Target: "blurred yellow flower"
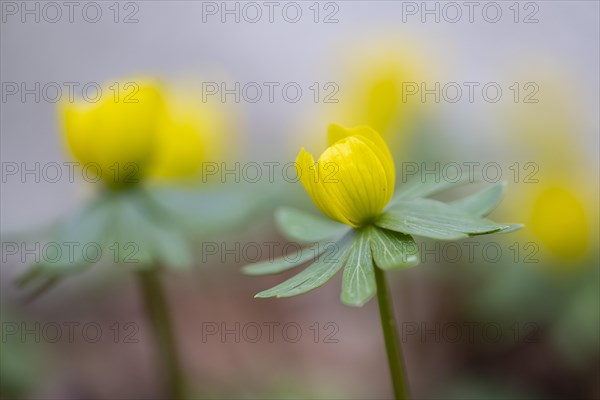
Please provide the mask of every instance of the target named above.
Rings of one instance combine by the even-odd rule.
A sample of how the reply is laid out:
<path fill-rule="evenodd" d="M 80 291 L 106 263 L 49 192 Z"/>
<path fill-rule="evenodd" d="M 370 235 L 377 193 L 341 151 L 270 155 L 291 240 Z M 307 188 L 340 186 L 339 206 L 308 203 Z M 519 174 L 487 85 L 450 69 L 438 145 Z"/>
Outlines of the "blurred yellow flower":
<path fill-rule="evenodd" d="M 497 212 L 505 218 L 518 218 L 524 222 L 525 228 L 516 233 L 509 239 L 512 244 L 515 239 L 522 248 L 527 246 L 528 262 L 539 260 L 540 267 L 546 268 L 553 266 L 564 272 L 571 270 L 576 271 L 588 265 L 587 260 L 597 252 L 598 214 L 597 199 L 588 184 L 550 172 L 539 176 L 539 183 L 520 184 L 519 190 L 512 190 L 508 195 L 511 200 L 500 206 Z"/>
<path fill-rule="evenodd" d="M 598 216 L 598 201 L 597 186 L 591 185 L 591 181 L 597 181 L 597 169 L 587 156 L 585 149 L 585 108 L 571 88 L 561 85 L 565 80 L 563 74 L 545 70 L 541 65 L 537 84 L 544 90 L 537 94 L 538 102 L 511 105 L 507 117 L 510 125 L 508 131 L 515 134 L 506 136 L 521 153 L 520 158 L 532 160 L 529 164 L 536 166 L 534 181 L 528 182 L 526 177 L 520 177 L 520 189 L 512 192 L 516 196 L 515 201 L 506 203 L 519 205 L 505 209 L 505 217 L 524 221 L 527 228 L 518 233 L 525 240 L 539 244 L 540 260 L 554 260 L 556 265 L 565 270 L 574 265 L 588 265 L 584 261 L 597 248 Z"/>
<path fill-rule="evenodd" d="M 365 124 L 372 127 L 391 139 L 395 136 L 393 132 L 408 128 L 408 124 L 413 120 L 419 107 L 418 96 L 404 96 L 405 85 L 409 83 L 419 82 L 417 71 L 405 61 L 389 59 L 379 59 L 372 61 L 361 68 L 358 76 L 354 78 L 349 88 L 347 99 L 342 99 L 342 120 Z"/>
<path fill-rule="evenodd" d="M 408 154 L 418 138 L 416 134 L 429 119 L 432 110 L 421 98 L 420 85 L 429 81 L 434 77 L 435 62 L 428 61 L 434 59 L 423 50 L 429 47 L 413 42 L 397 41 L 388 31 L 377 34 L 363 35 L 344 39 L 331 55 L 333 75 L 337 79 L 321 87 L 314 111 L 309 112 L 316 118 L 303 116 L 295 123 L 296 131 L 289 145 L 294 148 L 308 144 L 323 145 L 322 135 L 318 135 L 319 127 L 333 120 L 344 126 L 369 126 L 378 132 L 385 140 L 393 154 L 402 157 Z M 296 138 L 301 138 L 302 142 L 296 142 Z M 307 131 L 316 135 L 307 135 Z"/>
<path fill-rule="evenodd" d="M 376 131 L 366 126 L 347 129 L 337 125 L 330 125 L 328 131 L 329 146 L 315 164 L 313 156 L 302 148 L 296 160 L 296 166 L 301 182 L 316 206 L 330 218 L 356 228 L 370 222 L 381 213 L 393 195 L 395 178 L 394 162 L 386 143 Z"/>
<path fill-rule="evenodd" d="M 99 175 L 109 187 L 117 188 L 130 185 L 150 178 L 170 180 L 193 177 L 198 174 L 208 153 L 213 151 L 215 146 L 208 138 L 218 130 L 218 118 L 209 105 L 198 106 L 190 101 L 184 101 L 171 95 L 158 84 L 145 80 L 132 80 L 114 84 L 121 88 L 132 88 L 135 90 L 102 91 L 108 94 L 95 103 L 81 101 L 63 104 L 61 109 L 67 144 L 76 159 L 87 167 L 87 173 Z"/>
<path fill-rule="evenodd" d="M 205 150 L 204 145 L 198 133 L 197 126 L 194 121 L 187 119 L 177 120 L 168 115 L 160 125 L 157 131 L 157 148 L 161 149 L 156 153 L 155 162 L 150 173 L 151 176 L 163 178 L 174 178 L 190 176 L 194 175 L 201 166 Z"/>
<path fill-rule="evenodd" d="M 534 233 L 544 245 L 557 255 L 565 258 L 578 257 L 585 253 L 588 247 L 589 231 L 589 226 L 584 206 L 577 196 L 566 188 L 559 186 L 549 186 L 540 191 L 535 198 L 531 218 L 531 227 Z"/>
<path fill-rule="evenodd" d="M 351 48 L 351 57 L 343 63 L 343 71 L 350 71 L 340 84 L 339 101 L 334 117 L 343 124 L 350 126 L 367 125 L 379 132 L 394 149 L 399 142 L 405 142 L 424 112 L 426 104 L 422 102 L 420 94 L 410 95 L 412 90 L 427 80 L 429 65 L 416 47 L 408 44 L 391 41 L 385 37 L 372 38 L 362 45 L 361 50 L 357 52 L 355 44 Z"/>
<path fill-rule="evenodd" d="M 105 95 L 96 103 L 81 101 L 74 103 L 63 103 L 62 112 L 67 143 L 75 158 L 86 166 L 88 171 L 96 173 L 111 187 L 117 187 L 137 182 L 146 175 L 148 168 L 153 161 L 156 148 L 156 137 L 160 126 L 166 115 L 166 108 L 160 88 L 156 85 L 147 82 L 136 84 L 133 91 L 119 90 L 114 95 L 105 89 Z"/>

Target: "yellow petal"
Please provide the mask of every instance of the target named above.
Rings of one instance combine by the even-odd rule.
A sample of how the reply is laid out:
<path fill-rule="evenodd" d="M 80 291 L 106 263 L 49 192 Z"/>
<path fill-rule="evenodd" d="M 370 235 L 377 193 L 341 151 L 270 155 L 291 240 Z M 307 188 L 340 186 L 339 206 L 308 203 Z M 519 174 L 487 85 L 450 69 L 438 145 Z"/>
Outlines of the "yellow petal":
<path fill-rule="evenodd" d="M 65 130 L 65 138 L 69 147 L 76 159 L 84 163 L 91 159 L 93 149 L 87 143 L 88 138 L 85 133 L 92 124 L 91 120 L 92 114 L 83 109 L 83 107 L 68 103 L 64 103 L 62 107 L 63 122 Z"/>
<path fill-rule="evenodd" d="M 156 156 L 152 168 L 148 173 L 148 178 L 157 178 L 161 180 L 172 180 L 199 177 L 204 162 L 223 162 L 226 155 L 232 152 L 232 141 L 230 125 L 233 119 L 231 114 L 226 114 L 227 108 L 223 103 L 201 102 L 191 86 L 189 87 L 175 87 L 165 95 L 167 105 L 168 115 L 159 130 Z"/>
<path fill-rule="evenodd" d="M 328 127 L 328 136 L 329 146 L 323 153 L 316 164 L 312 156 L 302 148 L 297 159 L 298 170 L 301 175 L 301 180 L 309 195 L 320 209 L 331 218 L 356 228 L 368 224 L 381 213 L 393 194 L 395 179 L 394 163 L 386 144 L 377 132 L 365 126 L 348 129 L 338 125 L 333 124 Z"/>
<path fill-rule="evenodd" d="M 366 144 L 374 151 L 381 162 L 386 172 L 386 178 L 389 189 L 387 201 L 392 197 L 395 184 L 395 166 L 393 158 L 387 145 L 379 133 L 367 126 L 360 126 L 348 129 L 336 124 L 331 124 L 328 128 L 328 140 L 329 146 L 333 146 L 338 141 L 351 136 L 361 137 Z"/>
<path fill-rule="evenodd" d="M 351 136 L 337 142 L 334 146 L 329 147 L 320 158 L 318 162 L 319 166 L 332 165 L 336 166 L 334 182 L 324 179 L 320 179 L 317 184 L 324 192 L 328 194 L 332 205 L 355 227 L 365 224 L 380 214 L 389 199 L 388 193 L 392 189 L 388 186 L 386 172 L 378 156 L 372 149 L 372 144 L 367 144 L 360 136 Z"/>
<path fill-rule="evenodd" d="M 346 224 L 351 224 L 341 213 L 338 208 L 334 207 L 334 200 L 330 198 L 326 192 L 318 185 L 320 177 L 323 176 L 323 171 L 319 171 L 319 166 L 315 164 L 313 156 L 302 148 L 296 159 L 296 167 L 299 178 L 305 189 L 315 204 L 324 214 L 333 219 Z"/>
<path fill-rule="evenodd" d="M 332 146 L 339 141 L 347 137 L 352 135 L 349 129 L 347 129 L 337 124 L 330 124 L 328 127 L 328 146 Z"/>
<path fill-rule="evenodd" d="M 150 173 L 153 177 L 164 178 L 179 178 L 192 177 L 200 171 L 204 157 L 205 150 L 198 127 L 193 121 L 185 120 L 174 120 L 169 118 L 161 125 L 157 139 L 157 146 L 160 150 L 156 155 L 152 169 Z"/>
<path fill-rule="evenodd" d="M 158 129 L 165 114 L 165 107 L 159 88 L 151 84 L 146 83 L 130 85 L 120 84 L 117 96 L 113 91 L 107 89 L 99 102 L 92 104 L 83 102 L 63 106 L 63 116 L 67 143 L 76 158 L 85 165 L 95 164 L 103 180 L 111 186 L 117 186 L 138 181 L 145 173 L 154 156 Z"/>

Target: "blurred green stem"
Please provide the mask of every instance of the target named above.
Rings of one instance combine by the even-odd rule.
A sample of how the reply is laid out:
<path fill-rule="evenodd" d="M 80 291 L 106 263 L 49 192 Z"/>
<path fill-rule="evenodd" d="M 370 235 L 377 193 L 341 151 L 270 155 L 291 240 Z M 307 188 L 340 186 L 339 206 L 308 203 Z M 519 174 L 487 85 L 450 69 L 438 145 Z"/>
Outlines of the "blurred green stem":
<path fill-rule="evenodd" d="M 406 377 L 402 353 L 399 341 L 398 341 L 396 325 L 392 303 L 386 284 L 385 272 L 378 267 L 374 267 L 377 290 L 377 296 L 383 333 L 391 377 L 393 385 L 395 399 L 409 399 L 408 381 Z"/>
<path fill-rule="evenodd" d="M 184 381 L 176 346 L 170 317 L 164 292 L 160 281 L 159 270 L 155 268 L 138 272 L 139 282 L 148 318 L 154 332 L 156 343 L 159 353 L 159 359 L 163 368 L 166 370 L 166 382 L 169 398 L 174 399 L 183 399 L 185 394 L 184 387 Z"/>

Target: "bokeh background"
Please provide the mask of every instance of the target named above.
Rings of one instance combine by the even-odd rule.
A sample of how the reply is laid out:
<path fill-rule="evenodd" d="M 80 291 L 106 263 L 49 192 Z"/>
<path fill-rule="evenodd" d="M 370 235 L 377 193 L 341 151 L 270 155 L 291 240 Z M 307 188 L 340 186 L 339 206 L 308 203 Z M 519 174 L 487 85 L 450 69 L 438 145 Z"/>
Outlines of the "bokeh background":
<path fill-rule="evenodd" d="M 46 84 L 134 81 L 140 76 L 158 78 L 199 115 L 210 115 L 211 125 L 200 135 L 219 145 L 205 160 L 234 163 L 292 162 L 302 145 L 315 154 L 324 149 L 327 123 L 369 124 L 380 130 L 393 150 L 398 170 L 421 178 L 426 168 L 441 171 L 449 164 L 493 166 L 483 178 L 494 181 L 497 169 L 507 184 L 507 197 L 491 216 L 495 220 L 526 224 L 520 232 L 468 241 L 475 250 L 470 257 L 467 245 L 424 242 L 423 265 L 389 275 L 413 396 L 420 399 L 505 398 L 600 398 L 600 327 L 598 255 L 599 75 L 599 4 L 593 1 L 477 2 L 471 16 L 465 3 L 372 1 L 276 2 L 270 22 L 268 5 L 258 2 L 145 1 L 96 2 L 85 19 L 82 11 L 89 2 L 79 2 L 70 22 L 65 5 L 60 18 L 43 2 L 2 2 L 0 41 L 2 96 L 0 121 L 2 173 L 1 207 L 2 267 L 0 272 L 2 338 L 0 390 L 3 398 L 162 398 L 160 367 L 134 278 L 128 265 L 101 265 L 73 274 L 33 301 L 27 302 L 14 280 L 31 262 L 5 252 L 4 242 L 34 237 L 96 194 L 97 186 L 81 179 L 52 181 L 8 173 L 9 164 L 29 167 L 73 160 L 65 145 L 58 103 L 10 94 L 7 83 Z M 205 191 L 226 189 L 258 206 L 214 234 L 197 235 L 193 267 L 163 274 L 179 348 L 193 398 L 385 398 L 392 396 L 375 301 L 357 310 L 339 303 L 340 274 L 311 294 L 289 299 L 254 300 L 252 295 L 281 281 L 282 277 L 246 277 L 238 270 L 252 259 L 242 251 L 246 243 L 289 243 L 276 230 L 272 211 L 283 204 L 316 211 L 299 183 L 292 183 L 277 166 L 272 181 L 263 168 L 261 179 L 236 192 L 236 176 L 190 183 Z M 265 90 L 260 101 L 214 96 L 205 102 L 206 82 L 232 87 L 256 82 Z M 289 82 L 303 89 L 298 102 L 287 101 L 280 89 Z M 88 323 L 103 330 L 95 343 L 80 329 Z M 273 101 L 269 101 L 264 82 L 277 82 Z M 49 340 L 56 323 L 63 328 L 60 340 Z M 439 81 L 440 91 L 421 97 L 422 83 L 430 91 Z M 220 245 L 216 254 L 205 254 L 206 242 Z M 73 341 L 67 337 L 69 323 L 77 324 Z M 97 8 L 103 13 L 97 22 L 89 22 Z M 498 86 L 503 91 L 496 101 L 492 90 Z M 462 97 L 454 102 L 456 86 L 462 89 Z M 465 82 L 474 85 L 472 102 Z M 257 324 L 263 336 L 254 341 Z M 484 94 L 481 88 L 490 83 L 494 87 Z M 34 332 L 23 336 L 23 327 Z"/>

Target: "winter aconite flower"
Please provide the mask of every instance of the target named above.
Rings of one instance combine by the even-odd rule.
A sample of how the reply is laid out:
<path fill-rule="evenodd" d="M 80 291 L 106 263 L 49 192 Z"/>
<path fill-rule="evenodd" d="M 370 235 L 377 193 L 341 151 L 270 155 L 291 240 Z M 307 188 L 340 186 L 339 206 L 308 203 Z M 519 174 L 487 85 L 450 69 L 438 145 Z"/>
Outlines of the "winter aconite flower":
<path fill-rule="evenodd" d="M 77 160 L 83 164 L 87 170 L 93 171 L 110 186 L 118 186 L 138 181 L 145 175 L 155 156 L 155 141 L 166 114 L 166 106 L 161 91 L 157 85 L 146 83 L 131 83 L 131 91 L 120 90 L 114 97 L 107 94 L 95 103 L 81 101 L 63 105 L 63 118 L 67 144 Z M 130 170 L 126 173 L 120 173 L 123 168 Z"/>
<path fill-rule="evenodd" d="M 547 261 L 543 263 L 544 270 L 554 265 L 559 271 L 577 271 L 592 264 L 584 261 L 594 254 L 598 254 L 598 201 L 597 188 L 589 184 L 589 171 L 596 170 L 596 182 L 598 171 L 584 156 L 587 142 L 579 140 L 586 128 L 582 125 L 585 103 L 571 92 L 572 88 L 560 84 L 565 81 L 563 76 L 540 66 L 540 80 L 536 80 L 544 90 L 535 106 L 530 109 L 510 108 L 507 118 L 510 123 L 509 131 L 515 134 L 504 136 L 511 146 L 519 148 L 523 158 L 536 161 L 512 165 L 522 172 L 514 177 L 517 182 L 524 183 L 514 197 L 515 207 L 503 207 L 504 215 L 524 221 L 530 229 L 520 232 L 518 240 L 525 242 L 533 242 L 539 245 L 540 257 Z"/>
<path fill-rule="evenodd" d="M 275 287 L 260 293 L 256 297 L 287 297 L 308 292 L 322 285 L 344 267 L 341 299 L 346 305 L 361 306 L 376 293 L 375 268 L 385 270 L 414 266 L 421 261 L 412 235 L 443 240 L 455 240 L 472 236 L 518 229 L 518 225 L 498 224 L 482 217 L 493 209 L 503 196 L 504 184 L 494 185 L 468 197 L 449 203 L 425 198 L 452 185 L 446 182 L 432 182 L 418 180 L 400 185 L 394 197 L 395 177 L 394 161 L 385 142 L 375 130 L 365 126 L 347 129 L 337 125 L 331 125 L 328 132 L 329 146 L 316 162 L 303 148 L 297 158 L 297 167 L 301 182 L 315 204 L 331 220 L 325 220 L 298 210 L 286 208 L 278 210 L 276 215 L 279 226 L 290 238 L 307 243 L 315 243 L 313 247 L 305 250 L 297 257 L 288 257 L 247 266 L 244 272 L 256 275 L 281 272 L 312 260 L 313 264 L 297 275 Z"/>
<path fill-rule="evenodd" d="M 100 98 L 94 102 L 83 99 L 60 104 L 57 111 L 62 124 L 60 133 L 70 152 L 79 163 L 84 180 L 102 189 L 78 205 L 44 232 L 44 241 L 60 243 L 98 243 L 98 260 L 83 253 L 60 252 L 51 262 L 37 262 L 27 267 L 19 281 L 23 286 L 45 288 L 72 273 L 76 273 L 98 264 L 124 264 L 132 269 L 155 268 L 187 268 L 193 265 L 193 238 L 241 223 L 258 201 L 248 195 L 248 189 L 242 197 L 224 185 L 202 185 L 207 180 L 201 180 L 202 164 L 207 160 L 218 160 L 225 155 L 220 142 L 229 131 L 226 121 L 235 119 L 217 104 L 197 103 L 188 93 L 188 88 L 176 89 L 173 84 L 159 84 L 159 78 L 115 82 L 102 88 Z"/>
<path fill-rule="evenodd" d="M 141 295 L 148 314 L 149 325 L 154 331 L 164 386 L 163 398 L 183 399 L 188 397 L 183 371 L 179 361 L 176 339 L 171 326 L 168 306 L 160 277 L 169 269 L 186 269 L 195 265 L 195 239 L 200 235 L 223 231 L 239 225 L 254 209 L 258 199 L 253 199 L 248 189 L 242 195 L 227 188 L 214 185 L 181 185 L 182 178 L 188 178 L 186 183 L 204 183 L 200 175 L 203 162 L 222 158 L 218 141 L 228 143 L 223 139 L 233 115 L 224 116 L 219 105 L 195 102 L 188 94 L 190 89 L 168 91 L 154 80 L 135 80 L 127 82 L 116 82 L 102 89 L 100 98 L 94 102 L 81 100 L 61 104 L 58 110 L 67 147 L 82 167 L 85 180 L 99 183 L 97 187 L 110 190 L 100 190 L 43 232 L 43 239 L 31 240 L 30 243 L 72 243 L 72 251 L 58 251 L 27 266 L 18 280 L 18 284 L 29 291 L 30 299 L 39 296 L 64 279 L 95 266 L 118 265 L 133 272 L 138 278 Z"/>
<path fill-rule="evenodd" d="M 354 47 L 350 58 L 342 64 L 342 71 L 348 71 L 348 62 L 352 66 L 344 83 L 345 92 L 341 94 L 337 109 L 340 119 L 346 123 L 367 124 L 379 132 L 392 144 L 406 143 L 405 136 L 411 133 L 415 123 L 423 116 L 427 108 L 425 103 L 420 100 L 418 82 L 426 81 L 431 64 L 425 62 L 417 50 L 405 44 L 377 43 L 372 39 L 362 46 L 367 50 L 358 52 L 358 58 Z"/>
<path fill-rule="evenodd" d="M 154 82 L 142 80 L 135 80 L 130 82 L 118 82 L 102 90 L 103 96 L 95 103 L 81 101 L 63 104 L 61 111 L 67 145 L 74 156 L 85 168 L 86 174 L 93 175 L 102 180 L 111 188 L 127 187 L 147 179 L 178 179 L 192 177 L 197 173 L 206 154 L 205 137 L 208 133 L 204 128 L 211 125 L 194 117 L 194 112 L 183 115 L 173 106 L 174 100 L 162 86 Z M 206 115 L 204 119 L 210 119 L 211 115 Z"/>
<path fill-rule="evenodd" d="M 166 398 L 186 398 L 186 388 L 164 291 L 161 282 L 161 276 L 166 268 L 190 268 L 193 264 L 193 249 L 191 229 L 211 229 L 210 221 L 199 214 L 210 215 L 221 225 L 223 214 L 210 209 L 205 193 L 184 190 L 180 187 L 161 187 L 139 184 L 151 178 L 174 179 L 193 176 L 199 170 L 205 151 L 202 126 L 191 114 L 183 115 L 173 109 L 172 100 L 162 86 L 152 82 L 136 80 L 128 82 L 116 82 L 101 91 L 101 98 L 95 102 L 80 101 L 62 104 L 59 110 L 63 125 L 67 145 L 74 156 L 83 166 L 85 178 L 95 181 L 102 180 L 111 190 L 102 190 L 47 231 L 48 243 L 94 244 L 96 258 L 91 258 L 89 252 L 60 252 L 51 260 L 38 260 L 27 268 L 18 281 L 21 286 L 31 288 L 31 298 L 38 296 L 69 275 L 83 271 L 97 264 L 120 264 L 130 269 L 138 278 L 141 294 L 156 341 Z"/>
<path fill-rule="evenodd" d="M 395 169 L 392 157 L 387 146 L 378 133 L 366 126 L 349 129 L 336 125 L 330 125 L 328 135 L 329 146 L 316 163 L 311 154 L 302 149 L 297 157 L 296 164 L 301 182 L 317 207 L 332 219 L 356 228 L 371 222 L 383 209 L 392 197 L 395 183 Z"/>
<path fill-rule="evenodd" d="M 433 111 L 421 97 L 421 82 L 429 82 L 435 75 L 436 59 L 424 53 L 426 46 L 412 41 L 399 41 L 386 35 L 360 35 L 350 46 L 341 48 L 334 58 L 334 63 L 339 80 L 339 87 L 344 89 L 337 91 L 335 86 L 324 85 L 322 92 L 328 107 L 322 107 L 322 117 L 318 119 L 321 125 L 333 119 L 345 126 L 367 125 L 377 131 L 391 147 L 393 154 L 408 152 L 416 138 L 415 133 L 423 131 L 422 122 L 432 120 Z"/>

